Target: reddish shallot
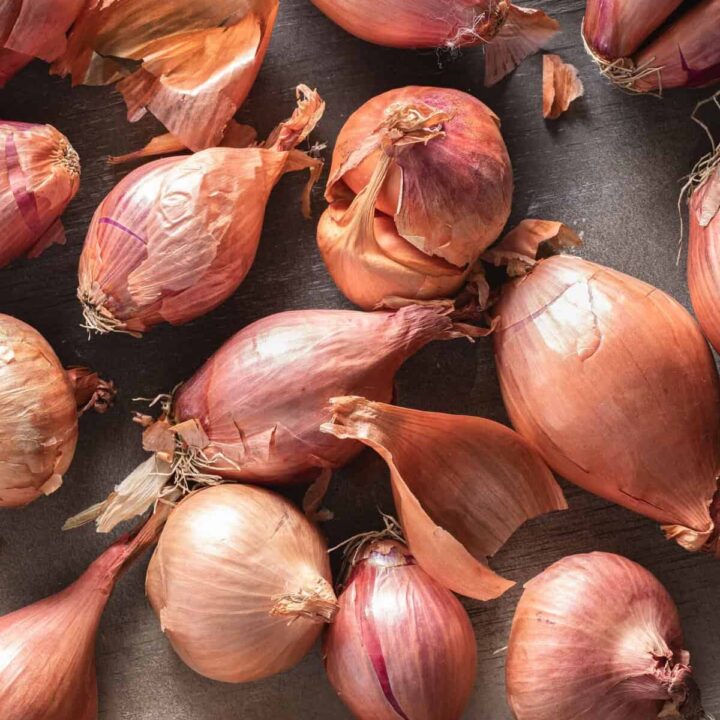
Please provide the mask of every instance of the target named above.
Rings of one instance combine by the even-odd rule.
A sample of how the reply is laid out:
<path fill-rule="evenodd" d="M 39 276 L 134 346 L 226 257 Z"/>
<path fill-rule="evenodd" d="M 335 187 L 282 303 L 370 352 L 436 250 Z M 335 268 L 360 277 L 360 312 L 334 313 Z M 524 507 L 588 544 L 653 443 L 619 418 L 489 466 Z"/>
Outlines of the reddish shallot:
<path fill-rule="evenodd" d="M 513 70 L 527 57 L 545 45 L 559 31 L 559 23 L 540 10 L 520 7 L 507 0 L 383 0 L 376 2 L 365 0 L 312 0 L 315 5 L 332 20 L 354 36 L 379 45 L 402 48 L 443 48 L 449 50 L 479 45 L 483 46 L 485 55 L 485 86 L 493 85 Z"/>
<path fill-rule="evenodd" d="M 144 425 L 143 446 L 154 454 L 125 479 L 107 499 L 68 522 L 69 527 L 97 518 L 99 531 L 108 531 L 117 523 L 142 512 L 175 485 L 185 490 L 224 479 L 277 484 L 315 480 L 318 494 L 306 497 L 310 511 L 318 503 L 332 470 L 346 463 L 361 451 L 361 444 L 344 442 L 321 432 L 319 426 L 331 416 L 327 407 L 328 398 L 338 394 L 363 393 L 376 400 L 392 400 L 394 375 L 405 360 L 431 341 L 473 336 L 488 332 L 453 322 L 448 308 L 442 305 L 414 305 L 392 312 L 367 313 L 341 310 L 309 310 L 278 313 L 253 323 L 233 336 L 173 395 L 162 396 L 163 413 L 158 420 L 143 415 L 137 419 Z"/>
<path fill-rule="evenodd" d="M 0 121 L 0 222 L 3 229 L 0 238 L 0 268 L 23 256 L 36 257 L 52 243 L 64 244 L 65 236 L 60 217 L 79 189 L 80 165 L 78 156 L 66 137 L 50 125 L 45 125 Z"/>
<path fill-rule="evenodd" d="M 179 325 L 204 314 L 226 300 L 237 289 L 252 265 L 260 238 L 265 210 L 271 190 L 286 172 L 308 169 L 311 176 L 303 200 L 303 210 L 309 217 L 309 192 L 322 168 L 322 161 L 296 148 L 308 136 L 324 112 L 324 103 L 317 92 L 302 85 L 297 88 L 298 107 L 290 119 L 280 124 L 263 145 L 239 148 L 223 147 L 211 148 L 191 155 L 159 159 L 136 169 L 115 186 L 98 207 L 89 226 L 80 261 L 78 293 L 87 328 L 100 333 L 115 331 L 140 334 L 162 322 Z"/>
<path fill-rule="evenodd" d="M 689 653 L 683 649 L 683 637 L 677 610 L 671 597 L 657 579 L 643 567 L 621 556 L 600 552 L 564 557 L 526 584 L 513 620 L 506 664 L 507 698 L 516 720 L 574 720 L 581 717 L 587 720 L 712 720 L 701 708 L 699 690 L 693 678 Z"/>
<path fill-rule="evenodd" d="M 537 247 L 544 242 L 578 243 L 570 231 L 559 223 L 531 220 L 523 222 L 485 256 L 488 261 L 508 265 L 509 273 L 521 276 L 503 285 L 498 303 L 491 309 L 498 319 L 493 339 L 497 367 L 505 406 L 516 430 L 535 445 L 553 470 L 585 489 L 660 522 L 667 536 L 689 550 L 717 551 L 718 479 L 720 468 L 720 386 L 714 360 L 697 323 L 681 305 L 659 289 L 610 268 L 563 254 L 536 261 Z"/>
<path fill-rule="evenodd" d="M 549 470 L 533 447 L 509 428 L 484 418 L 426 412 L 397 407 L 359 397 L 338 397 L 331 400 L 332 420 L 322 426 L 322 430 L 338 438 L 360 441 L 377 451 L 390 468 L 392 490 L 401 525 L 412 555 L 427 573 L 446 588 L 477 599 L 488 600 L 499 596 L 515 584 L 492 571 L 486 562 L 526 520 L 566 506 L 562 493 Z"/>
<path fill-rule="evenodd" d="M 0 508 L 24 506 L 41 496 L 55 492 L 62 483 L 62 477 L 72 461 L 78 437 L 78 417 L 91 406 L 101 413 L 108 407 L 115 393 L 112 383 L 104 382 L 94 373 L 84 368 L 64 369 L 52 348 L 38 332 L 28 325 L 12 317 L 0 314 Z"/>

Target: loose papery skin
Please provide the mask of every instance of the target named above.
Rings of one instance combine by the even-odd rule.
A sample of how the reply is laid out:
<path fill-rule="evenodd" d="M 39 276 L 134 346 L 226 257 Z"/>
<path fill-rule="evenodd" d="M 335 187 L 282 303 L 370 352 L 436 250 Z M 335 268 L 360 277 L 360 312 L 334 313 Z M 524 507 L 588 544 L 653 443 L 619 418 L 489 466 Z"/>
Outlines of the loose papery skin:
<path fill-rule="evenodd" d="M 3 229 L 0 239 L 0 268 L 25 255 L 36 257 L 52 243 L 64 244 L 65 236 L 60 217 L 79 189 L 80 167 L 78 156 L 66 137 L 50 125 L 45 125 L 0 121 L 0 223 Z"/>
<path fill-rule="evenodd" d="M 225 479 L 269 483 L 303 482 L 315 478 L 327 480 L 332 469 L 342 466 L 360 452 L 362 444 L 343 442 L 319 431 L 320 425 L 331 417 L 326 402 L 334 395 L 360 393 L 382 401 L 392 400 L 394 375 L 405 360 L 430 341 L 464 337 L 488 332 L 454 323 L 444 305 L 412 306 L 392 312 L 367 313 L 342 310 L 307 310 L 278 313 L 251 324 L 229 339 L 172 397 L 167 396 L 163 416 L 156 421 L 148 417 L 139 418 L 146 427 L 143 437 L 144 448 L 156 454 L 123 481 L 107 499 L 69 522 L 69 527 L 98 518 L 98 530 L 106 532 L 119 522 L 145 510 L 166 489 L 166 482 L 186 487 Z"/>
<path fill-rule="evenodd" d="M 323 651 L 328 678 L 339 696 L 358 720 L 395 720 L 402 718 L 416 720 L 459 720 L 472 694 L 476 668 L 476 641 L 468 615 L 456 597 L 431 578 L 418 564 L 405 546 L 395 540 L 374 540 L 364 547 L 354 559 L 351 574 L 339 598 L 339 610 L 335 619 L 325 632 Z"/>
<path fill-rule="evenodd" d="M 226 485 L 203 489 L 183 500 L 169 518 L 147 571 L 146 593 L 174 650 L 190 668 L 207 677 L 224 682 L 247 682 L 285 671 L 301 660 L 319 637 L 324 624 L 333 620 L 338 606 L 332 587 L 327 548 L 317 529 L 287 500 L 267 490 L 245 485 Z"/>
<path fill-rule="evenodd" d="M 338 438 L 360 441 L 376 450 L 386 462 L 390 470 L 393 494 L 400 521 L 412 555 L 428 574 L 448 589 L 476 599 L 488 600 L 499 596 L 515 584 L 498 575 L 487 566 L 487 558 L 495 554 L 519 526 L 529 519 L 550 511 L 565 509 L 566 504 L 560 488 L 535 449 L 509 428 L 484 418 L 426 412 L 397 407 L 359 397 L 336 397 L 331 400 L 332 420 L 322 426 L 322 430 Z"/>
<path fill-rule="evenodd" d="M 324 103 L 317 92 L 302 85 L 297 88 L 298 106 L 292 117 L 278 126 L 264 145 L 240 148 L 216 147 L 187 156 L 160 159 L 139 167 L 124 178 L 103 200 L 93 216 L 80 259 L 78 296 L 82 304 L 86 327 L 101 333 L 113 331 L 143 333 L 162 321 L 178 325 L 204 314 L 225 300 L 237 289 L 252 265 L 259 242 L 267 201 L 274 186 L 285 173 L 308 168 L 311 176 L 302 207 L 309 216 L 309 189 L 322 168 L 322 161 L 294 148 L 309 135 L 324 112 Z"/>
<path fill-rule="evenodd" d="M 136 534 L 123 536 L 98 557 L 74 583 L 56 594 L 0 618 L 0 704 L 3 720 L 95 720 L 98 716 L 98 699 L 95 664 L 95 642 L 101 616 L 119 576 L 135 558 L 154 542 L 166 516 L 166 508 L 161 508 Z"/>
<path fill-rule="evenodd" d="M 531 263 L 529 274 L 504 284 L 499 302 L 491 310 L 499 320 L 493 337 L 497 367 L 504 401 L 513 426 L 537 448 L 554 471 L 583 488 L 661 523 L 666 534 L 689 550 L 717 550 L 716 497 L 720 467 L 720 388 L 713 358 L 696 322 L 680 304 L 657 288 L 615 270 L 572 256 L 557 256 Z M 514 234 L 515 245 L 524 234 L 522 226 Z"/>
<path fill-rule="evenodd" d="M 544 118 L 557 119 L 567 110 L 573 101 L 584 94 L 584 87 L 578 76 L 577 69 L 571 64 L 563 62 L 559 55 L 545 54 L 543 58 L 543 77 L 542 81 L 543 95 L 542 101 Z"/>
<path fill-rule="evenodd" d="M 219 144 L 229 122 L 250 91 L 264 58 L 278 10 L 278 0 L 159 0 L 151 5 L 143 0 L 90 0 L 70 33 L 67 52 L 53 64 L 53 72 L 63 75 L 72 74 L 73 84 L 101 85 L 117 82 L 128 109 L 128 118 L 132 123 L 150 112 L 190 149 L 199 150 Z"/>
<path fill-rule="evenodd" d="M 108 406 L 114 394 L 113 385 L 100 380 L 96 374 L 82 368 L 64 369 L 51 347 L 39 333 L 28 325 L 12 317 L 0 314 L 0 508 L 23 506 L 43 495 L 49 495 L 60 487 L 63 475 L 71 463 L 78 438 L 78 415 L 91 406 L 102 412 Z"/>
<path fill-rule="evenodd" d="M 506 662 L 506 681 L 508 701 L 516 720 L 644 720 L 702 720 L 709 717 L 701 709 L 699 692 L 691 674 L 689 653 L 684 650 L 679 617 L 673 600 L 655 577 L 639 565 L 618 555 L 596 552 L 565 557 L 527 583 L 514 617 Z"/>
<path fill-rule="evenodd" d="M 348 298 L 365 310 L 380 306 L 389 298 L 424 300 L 447 297 L 460 288 L 481 252 L 497 238 L 509 215 L 512 196 L 512 169 L 496 116 L 488 107 L 471 96 L 453 89 L 412 86 L 386 92 L 368 101 L 350 116 L 338 136 L 325 196 L 330 204 L 318 226 L 318 247 L 335 282 Z"/>
<path fill-rule="evenodd" d="M 450 50 L 482 44 L 485 52 L 485 86 L 493 85 L 514 69 L 527 57 L 545 45 L 559 29 L 559 23 L 540 10 L 519 7 L 506 0 L 376 0 L 370 3 L 358 0 L 312 0 L 315 5 L 332 20 L 353 35 L 375 44 L 401 48 L 444 48 Z"/>

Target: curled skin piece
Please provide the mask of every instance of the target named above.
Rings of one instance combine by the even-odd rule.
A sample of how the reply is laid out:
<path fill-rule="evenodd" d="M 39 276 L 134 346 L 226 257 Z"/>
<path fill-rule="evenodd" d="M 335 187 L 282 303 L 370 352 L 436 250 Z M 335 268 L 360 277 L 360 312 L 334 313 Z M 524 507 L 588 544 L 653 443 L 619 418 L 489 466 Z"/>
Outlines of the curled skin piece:
<path fill-rule="evenodd" d="M 150 5 L 144 0 L 89 0 L 70 34 L 66 53 L 53 64 L 53 71 L 60 75 L 72 74 L 74 84 L 100 85 L 116 82 L 127 104 L 129 121 L 136 121 L 149 111 L 191 150 L 199 150 L 219 144 L 229 122 L 250 91 L 264 58 L 278 9 L 278 0 L 160 0 Z"/>
<path fill-rule="evenodd" d="M 567 508 L 562 493 L 549 470 L 535 450 L 516 433 L 504 426 L 482 418 L 426 412 L 397 407 L 359 397 L 341 397 L 331 399 L 332 420 L 320 428 L 338 438 L 357 440 L 373 448 L 388 464 L 396 507 L 411 553 L 426 572 L 442 585 L 455 592 L 482 600 L 497 598 L 515 584 L 493 572 L 486 562 L 526 520 L 551 511 Z"/>
<path fill-rule="evenodd" d="M 64 244 L 65 236 L 60 217 L 79 189 L 80 167 L 78 156 L 66 137 L 52 126 L 0 121 L 0 223 L 3 231 L 0 235 L 0 268 L 23 256 L 36 257 L 53 243 Z"/>
<path fill-rule="evenodd" d="M 556 119 L 569 108 L 570 104 L 584 93 L 584 86 L 578 77 L 577 70 L 573 65 L 563 62 L 559 55 L 545 54 L 543 58 L 543 77 L 542 81 L 543 95 L 543 118 Z"/>

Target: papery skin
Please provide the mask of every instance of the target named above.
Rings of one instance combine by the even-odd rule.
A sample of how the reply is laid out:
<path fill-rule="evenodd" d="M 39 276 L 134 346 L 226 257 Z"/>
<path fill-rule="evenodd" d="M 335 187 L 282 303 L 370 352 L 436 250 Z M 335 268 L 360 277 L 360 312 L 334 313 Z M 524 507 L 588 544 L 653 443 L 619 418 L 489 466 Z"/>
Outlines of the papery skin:
<path fill-rule="evenodd" d="M 716 350 L 720 352 L 720 306 L 718 302 L 720 295 L 720 163 L 704 183 L 693 192 L 689 204 L 689 220 L 688 281 L 691 299 L 696 316 L 704 334 Z"/>
<path fill-rule="evenodd" d="M 493 312 L 500 319 L 493 336 L 497 366 L 504 402 L 514 427 L 535 445 L 553 470 L 581 487 L 663 524 L 666 534 L 690 550 L 715 549 L 715 516 L 709 510 L 716 493 L 720 462 L 720 388 L 713 358 L 696 322 L 682 306 L 660 290 L 620 272 L 575 257 L 557 256 L 539 261 L 528 275 L 507 283 Z"/>
<path fill-rule="evenodd" d="M 703 0 L 684 13 L 653 42 L 644 48 L 633 58 L 637 66 L 649 65 L 654 68 L 659 68 L 659 72 L 649 73 L 635 82 L 633 88 L 640 92 L 650 92 L 679 87 L 704 87 L 720 82 L 720 0 Z"/>
<path fill-rule="evenodd" d="M 151 5 L 143 0 L 91 0 L 71 32 L 67 52 L 53 66 L 53 71 L 61 75 L 72 74 L 73 84 L 109 84 L 117 81 L 128 108 L 128 119 L 133 123 L 149 111 L 190 149 L 199 150 L 219 144 L 227 125 L 250 91 L 264 58 L 278 10 L 278 0 L 161 0 Z"/>
<path fill-rule="evenodd" d="M 326 670 L 331 683 L 342 700 L 359 720 L 396 720 L 400 717 L 415 720 L 459 720 L 469 700 L 475 679 L 476 663 L 476 644 L 473 629 L 466 611 L 454 595 L 432 579 L 415 561 L 407 548 L 396 541 L 378 540 L 365 547 L 354 563 L 351 574 L 339 598 L 340 608 L 334 622 L 326 629 L 323 646 Z"/>
<path fill-rule="evenodd" d="M 410 86 L 377 95 L 352 114 L 338 135 L 325 196 L 331 205 L 322 216 L 318 229 L 318 244 L 332 277 L 347 297 L 364 309 L 372 309 L 391 296 L 420 300 L 446 297 L 458 290 L 481 252 L 497 238 L 509 215 L 513 190 L 512 167 L 499 127 L 499 119 L 486 105 L 466 94 L 453 89 Z M 399 107 L 438 117 L 437 130 L 428 139 L 411 144 L 393 134 L 395 130 L 382 127 Z M 359 226 L 348 203 L 366 191 L 380 162 L 389 161 L 389 168 L 376 200 L 374 218 Z"/>
<path fill-rule="evenodd" d="M 96 720 L 98 713 L 98 699 L 95 664 L 95 640 L 102 613 L 120 575 L 130 562 L 153 543 L 165 517 L 165 512 L 161 511 L 150 519 L 134 536 L 124 536 L 112 545 L 72 584 L 56 594 L 0 618 L 0 704 L 3 720 Z"/>
<path fill-rule="evenodd" d="M 515 584 L 495 573 L 487 566 L 487 558 L 495 554 L 519 526 L 529 519 L 544 513 L 567 508 L 561 490 L 536 450 L 511 429 L 484 418 L 428 412 L 397 407 L 359 397 L 344 397 L 331 400 L 332 420 L 321 428 L 336 437 L 361 441 L 378 452 L 389 466 L 394 498 L 400 521 L 411 552 L 427 573 L 444 586 L 458 593 L 482 600 L 498 597 Z"/>
<path fill-rule="evenodd" d="M 681 4 L 683 0 L 587 0 L 583 22 L 583 36 L 592 50 L 603 58 L 611 61 L 629 57 L 638 50 L 643 43 L 672 13 Z"/>
<path fill-rule="evenodd" d="M 163 631 L 182 660 L 195 671 L 211 679 L 234 683 L 255 680 L 289 669 L 307 653 L 320 635 L 325 620 L 300 613 L 277 614 L 277 603 L 281 596 L 322 587 L 327 612 L 331 620 L 336 610 L 326 545 L 315 527 L 287 500 L 264 489 L 243 485 L 225 485 L 205 489 L 186 498 L 172 514 L 163 532 L 147 572 L 146 589 L 149 600 L 159 618 Z"/>
<path fill-rule="evenodd" d="M 486 56 L 485 85 L 495 84 L 527 57 L 545 44 L 559 30 L 559 24 L 540 10 L 521 8 L 506 0 L 384 0 L 365 3 L 355 0 L 311 0 L 320 10 L 349 33 L 374 44 L 400 48 L 446 48 L 451 50 L 476 45 L 484 45 Z"/>
<path fill-rule="evenodd" d="M 543 59 L 543 77 L 542 81 L 543 97 L 543 118 L 557 119 L 566 111 L 574 100 L 583 95 L 584 89 L 582 82 L 578 77 L 577 69 L 571 64 L 563 62 L 559 55 L 552 54 L 544 54 Z"/>
<path fill-rule="evenodd" d="M 52 126 L 0 121 L 0 224 L 3 229 L 0 239 L 0 268 L 26 254 L 34 258 L 52 243 L 64 244 L 66 238 L 59 218 L 79 189 L 80 169 L 78 156 L 66 137 Z"/>
<path fill-rule="evenodd" d="M 689 655 L 684 649 L 678 614 L 672 598 L 654 576 L 636 563 L 615 554 L 595 552 L 565 557 L 526 584 L 514 617 L 506 662 L 506 680 L 508 701 L 516 720 L 574 720 L 579 717 L 591 720 L 655 720 L 664 704 L 695 687 L 690 677 Z M 684 713 L 667 717 L 706 717 Z"/>

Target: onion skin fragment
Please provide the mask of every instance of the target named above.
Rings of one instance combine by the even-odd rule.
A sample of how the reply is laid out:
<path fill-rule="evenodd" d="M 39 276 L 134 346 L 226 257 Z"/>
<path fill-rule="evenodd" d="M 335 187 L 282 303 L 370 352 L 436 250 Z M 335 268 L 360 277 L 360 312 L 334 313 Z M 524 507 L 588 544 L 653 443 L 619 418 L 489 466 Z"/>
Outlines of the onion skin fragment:
<path fill-rule="evenodd" d="M 337 601 L 333 592 L 327 548 L 318 531 L 289 501 L 267 490 L 244 485 L 226 485 L 203 489 L 182 501 L 171 515 L 147 570 L 146 593 L 174 650 L 189 667 L 208 678 L 231 683 L 247 682 L 285 671 L 301 660 L 319 637 L 324 624 L 332 621 L 337 611 Z"/>
<path fill-rule="evenodd" d="M 325 632 L 323 651 L 328 677 L 339 696 L 358 720 L 396 720 L 401 717 L 416 720 L 459 720 L 472 694 L 476 668 L 476 644 L 473 629 L 466 611 L 454 595 L 432 579 L 418 564 L 404 545 L 392 540 L 375 540 L 364 547 L 353 563 L 351 574 L 340 596 L 338 615 Z"/>
<path fill-rule="evenodd" d="M 566 504 L 560 488 L 535 449 L 509 428 L 484 418 L 426 412 L 397 407 L 359 397 L 340 397 L 331 399 L 332 420 L 322 426 L 322 430 L 339 438 L 361 441 L 379 453 L 390 469 L 393 494 L 403 531 L 413 556 L 428 574 L 445 587 L 458 593 L 481 600 L 491 600 L 501 595 L 515 583 L 498 575 L 487 566 L 487 558 L 495 554 L 519 526 L 529 519 L 550 511 L 566 509 Z"/>
<path fill-rule="evenodd" d="M 658 289 L 625 274 L 576 257 L 556 256 L 536 262 L 527 276 L 506 283 L 493 312 L 499 319 L 493 338 L 498 373 L 505 405 L 514 427 L 537 448 L 554 471 L 583 488 L 661 523 L 666 534 L 687 549 L 716 551 L 715 503 L 720 467 L 720 388 L 713 358 L 696 322 L 680 304 Z"/>
<path fill-rule="evenodd" d="M 80 167 L 78 156 L 66 137 L 52 126 L 35 124 L 0 121 L 0 220 L 3 230 L 0 240 L 0 268 L 23 256 L 37 257 L 52 243 L 64 244 L 65 237 L 60 217 L 79 189 Z"/>
<path fill-rule="evenodd" d="M 567 110 L 573 101 L 584 94 L 584 88 L 582 82 L 578 77 L 577 69 L 573 65 L 563 62 L 559 55 L 552 54 L 544 54 L 543 59 L 543 77 L 542 81 L 543 97 L 542 101 L 544 118 L 557 119 Z"/>
<path fill-rule="evenodd" d="M 716 350 L 720 352 L 720 308 L 718 301 L 720 294 L 720 163 L 714 167 L 708 178 L 693 192 L 689 202 L 689 222 L 688 279 L 691 301 L 699 323 L 705 335 Z"/>
<path fill-rule="evenodd" d="M 639 565 L 618 555 L 595 552 L 565 557 L 527 583 L 514 617 L 506 662 L 506 681 L 508 701 L 516 720 L 574 720 L 580 716 L 592 720 L 653 720 L 660 717 L 676 720 L 704 720 L 709 717 L 701 709 L 699 691 L 692 677 L 689 654 L 684 649 L 678 612 L 672 599 L 655 577 Z"/>

